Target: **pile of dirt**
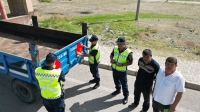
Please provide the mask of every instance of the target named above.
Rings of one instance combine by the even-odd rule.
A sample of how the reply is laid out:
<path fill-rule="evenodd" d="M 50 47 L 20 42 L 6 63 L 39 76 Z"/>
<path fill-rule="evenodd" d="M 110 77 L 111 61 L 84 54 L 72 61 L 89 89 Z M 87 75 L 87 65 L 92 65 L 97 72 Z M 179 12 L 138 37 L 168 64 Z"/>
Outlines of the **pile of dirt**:
<path fill-rule="evenodd" d="M 46 54 L 48 54 L 50 52 L 55 52 L 63 47 L 65 47 L 60 45 L 59 45 L 46 42 L 40 42 L 29 38 L 21 37 L 13 35 L 2 33 L 0 31 L 0 41 L 1 39 L 0 43 L 1 47 L 0 46 L 0 51 L 5 52 L 19 56 L 21 56 L 26 58 L 31 59 L 31 57 L 29 51 L 29 44 L 36 44 L 38 48 L 39 52 L 39 58 L 41 59 L 45 58 Z"/>

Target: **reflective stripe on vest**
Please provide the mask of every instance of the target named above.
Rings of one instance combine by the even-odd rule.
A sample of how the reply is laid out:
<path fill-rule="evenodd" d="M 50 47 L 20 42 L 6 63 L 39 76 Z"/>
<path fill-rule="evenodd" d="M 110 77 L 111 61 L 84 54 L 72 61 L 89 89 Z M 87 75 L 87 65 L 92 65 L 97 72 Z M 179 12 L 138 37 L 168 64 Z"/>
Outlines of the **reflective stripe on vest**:
<path fill-rule="evenodd" d="M 126 50 L 121 53 L 119 53 L 119 49 L 118 46 L 115 46 L 114 49 L 114 55 L 113 59 L 115 62 L 115 64 L 112 64 L 112 68 L 118 70 L 116 71 L 125 72 L 127 70 L 127 66 L 116 66 L 116 64 L 122 64 L 127 63 L 127 58 L 129 54 L 131 51 L 131 50 L 127 48 Z"/>
<path fill-rule="evenodd" d="M 59 82 L 58 81 L 59 77 L 61 73 L 61 69 L 56 69 L 50 70 L 42 69 L 41 67 L 37 67 L 39 68 L 36 68 L 35 73 L 36 78 L 38 81 L 40 88 L 42 97 L 46 99 L 55 99 L 60 98 L 61 94 L 61 87 Z"/>
<path fill-rule="evenodd" d="M 90 47 L 90 52 L 92 52 L 93 50 L 97 50 L 98 51 L 95 57 L 98 64 L 100 62 L 100 50 L 98 44 L 97 44 L 91 49 L 91 47 Z M 91 56 L 89 57 L 89 63 L 94 64 L 94 56 Z M 92 45 L 91 46 L 92 46 Z"/>

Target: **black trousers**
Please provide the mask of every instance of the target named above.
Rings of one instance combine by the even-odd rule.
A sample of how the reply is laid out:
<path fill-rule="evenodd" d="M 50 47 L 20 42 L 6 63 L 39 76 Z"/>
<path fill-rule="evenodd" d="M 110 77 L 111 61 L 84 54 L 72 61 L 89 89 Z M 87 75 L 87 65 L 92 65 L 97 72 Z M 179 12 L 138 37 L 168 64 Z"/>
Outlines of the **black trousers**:
<path fill-rule="evenodd" d="M 115 87 L 118 91 L 119 90 L 121 89 L 121 85 L 122 87 L 124 97 L 128 97 L 129 95 L 128 87 L 127 80 L 127 72 L 120 72 L 114 69 L 112 69 L 113 71 L 113 77 L 115 85 Z"/>
<path fill-rule="evenodd" d="M 135 85 L 134 94 L 134 104 L 137 105 L 139 104 L 141 94 L 142 92 L 144 100 L 143 105 L 143 109 L 141 110 L 147 111 L 149 109 L 150 105 L 150 96 L 152 87 L 146 87 Z"/>
<path fill-rule="evenodd" d="M 100 77 L 98 67 L 99 63 L 95 64 L 93 64 L 89 63 L 90 71 L 92 74 L 96 82 L 99 82 L 100 81 Z"/>
<path fill-rule="evenodd" d="M 170 105 L 162 105 L 162 104 L 158 102 L 153 99 L 153 106 L 152 104 L 153 108 L 153 112 L 164 112 L 164 109 L 169 109 Z"/>
<path fill-rule="evenodd" d="M 43 103 L 45 107 L 48 112 L 65 112 L 65 106 L 64 99 L 60 98 L 52 100 L 46 99 L 43 98 Z"/>

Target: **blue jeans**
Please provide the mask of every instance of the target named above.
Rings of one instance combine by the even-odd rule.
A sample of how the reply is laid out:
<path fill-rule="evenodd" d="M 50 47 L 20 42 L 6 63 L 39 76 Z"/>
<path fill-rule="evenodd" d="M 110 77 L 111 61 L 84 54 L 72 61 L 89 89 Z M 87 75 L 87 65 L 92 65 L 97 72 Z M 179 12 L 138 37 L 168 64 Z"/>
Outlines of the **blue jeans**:
<path fill-rule="evenodd" d="M 65 112 L 65 106 L 64 99 L 60 98 L 52 100 L 48 99 L 44 99 L 43 97 L 43 103 L 45 107 L 48 112 Z"/>
<path fill-rule="evenodd" d="M 121 89 L 121 85 L 122 87 L 124 97 L 128 97 L 129 95 L 128 87 L 127 80 L 127 72 L 120 72 L 114 69 L 112 69 L 113 71 L 113 77 L 115 85 L 115 87 L 118 91 L 119 90 Z"/>
<path fill-rule="evenodd" d="M 98 65 L 100 64 L 96 63 L 98 64 L 89 64 L 90 68 L 90 72 L 91 72 L 96 82 L 99 82 L 100 81 L 100 77 L 98 69 Z"/>
<path fill-rule="evenodd" d="M 149 109 L 150 105 L 150 99 L 151 87 L 147 87 L 135 85 L 134 92 L 134 104 L 137 105 L 139 104 L 141 94 L 142 92 L 144 100 L 143 105 L 143 109 L 141 110 L 146 111 Z"/>

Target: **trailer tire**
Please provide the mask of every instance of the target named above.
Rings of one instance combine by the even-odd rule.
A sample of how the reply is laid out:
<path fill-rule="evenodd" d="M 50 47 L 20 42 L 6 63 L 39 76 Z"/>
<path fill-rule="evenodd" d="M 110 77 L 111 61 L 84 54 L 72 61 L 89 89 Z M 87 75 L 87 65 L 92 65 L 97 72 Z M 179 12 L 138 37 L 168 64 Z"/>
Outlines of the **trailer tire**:
<path fill-rule="evenodd" d="M 38 88 L 34 85 L 30 83 L 28 83 L 24 81 L 17 79 L 13 79 L 11 84 L 12 86 L 12 88 L 17 97 L 22 101 L 26 103 L 32 104 L 30 103 L 32 103 L 36 100 L 39 99 L 40 95 L 40 92 Z"/>

